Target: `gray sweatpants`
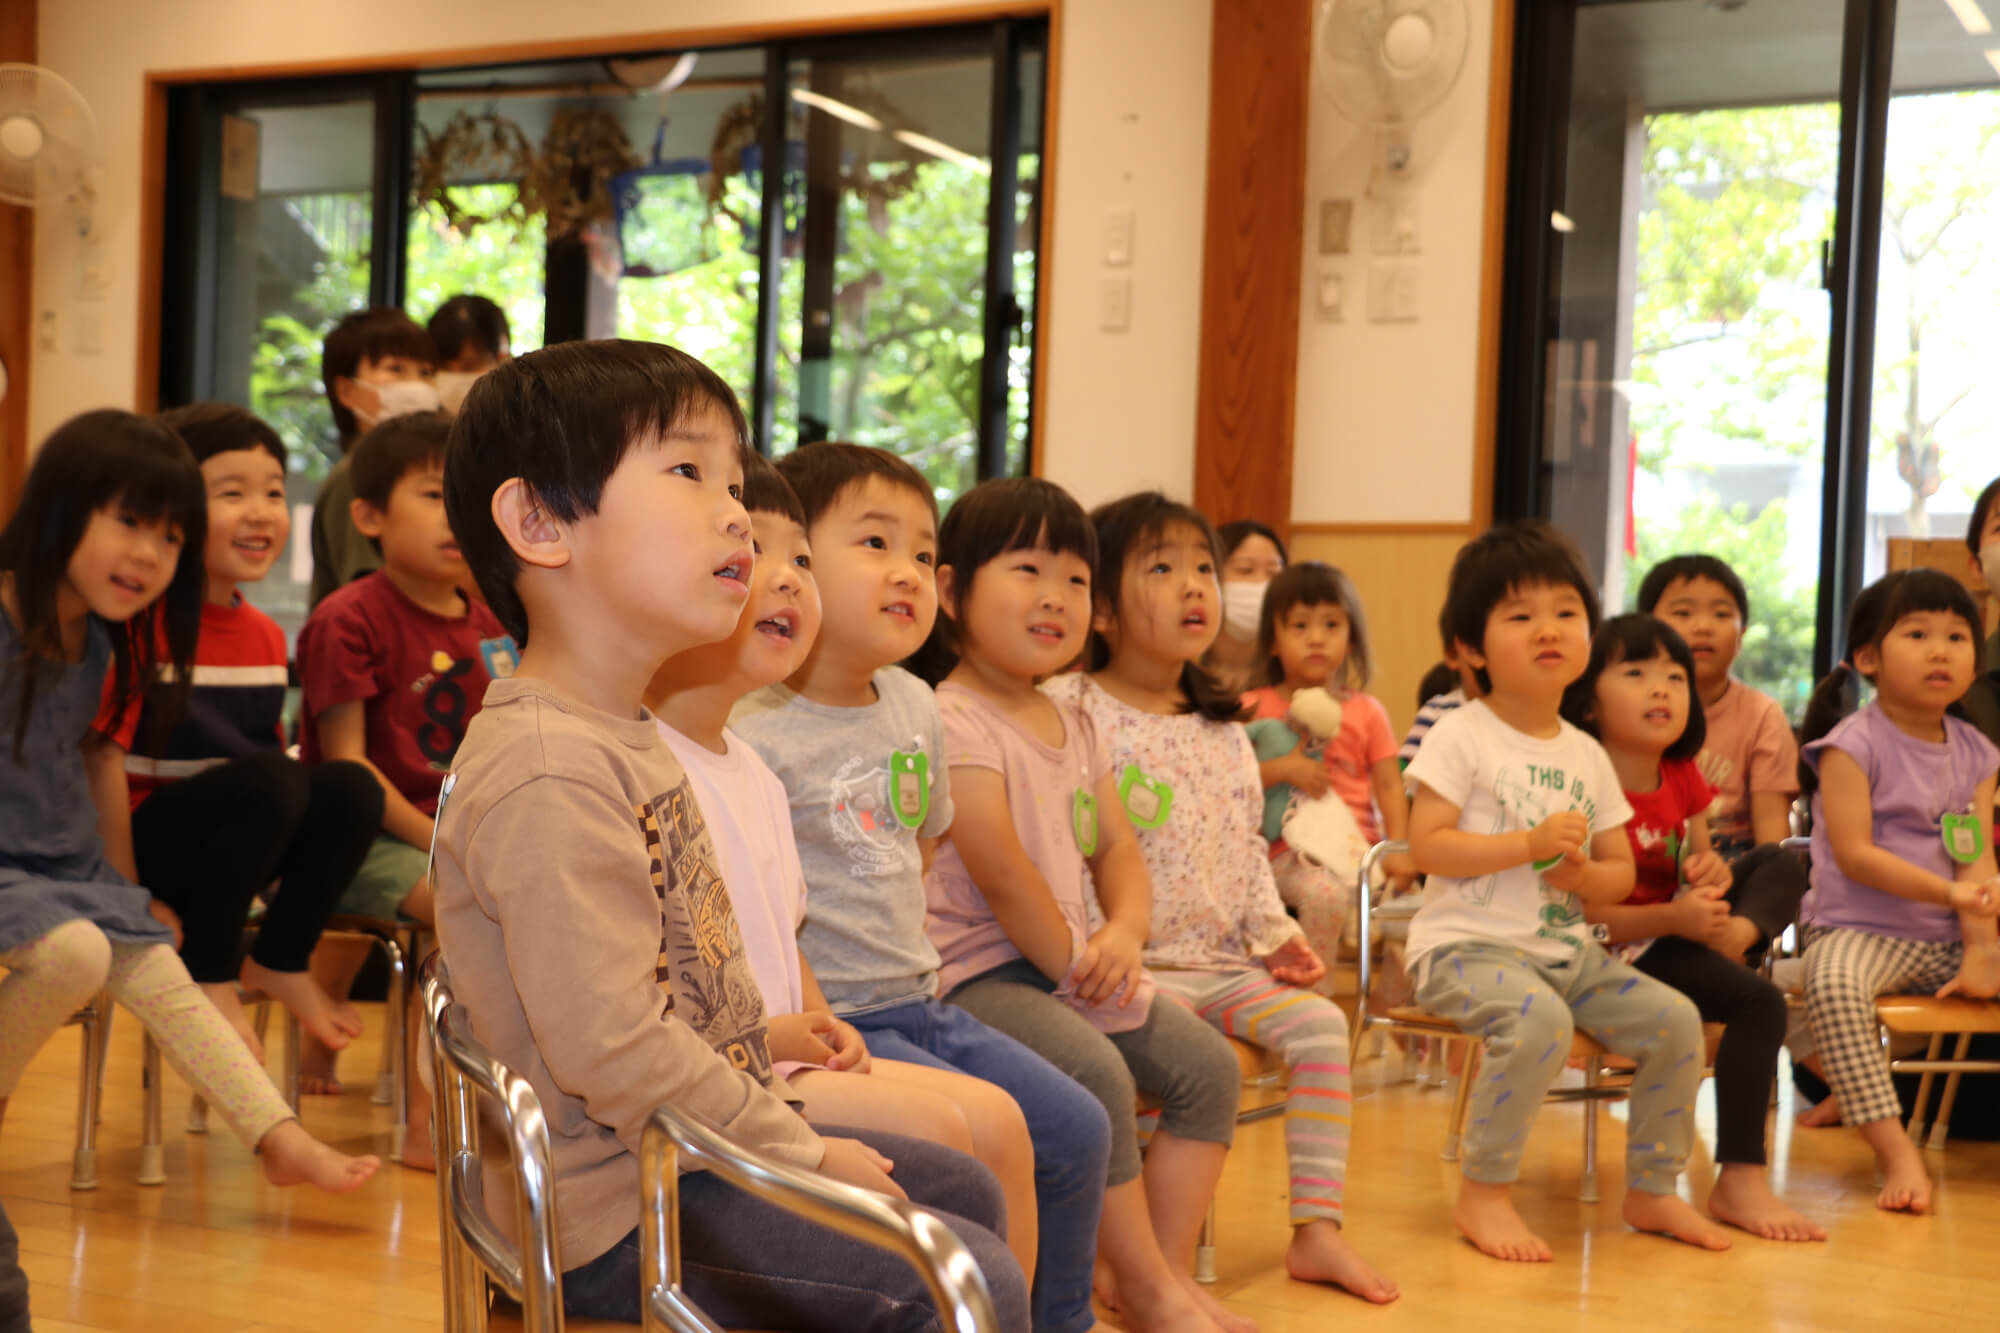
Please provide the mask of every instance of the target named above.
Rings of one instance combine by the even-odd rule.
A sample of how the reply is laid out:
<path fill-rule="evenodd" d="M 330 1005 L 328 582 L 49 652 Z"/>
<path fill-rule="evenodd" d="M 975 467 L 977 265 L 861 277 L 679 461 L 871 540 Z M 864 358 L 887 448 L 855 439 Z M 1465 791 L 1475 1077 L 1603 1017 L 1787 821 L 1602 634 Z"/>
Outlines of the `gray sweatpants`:
<path fill-rule="evenodd" d="M 1133 1030 L 1109 1035 L 1099 1032 L 1078 1012 L 1052 994 L 1054 986 L 1026 959 L 1015 959 L 958 986 L 946 999 L 991 1027 L 1021 1042 L 1096 1095 L 1110 1115 L 1111 1141 L 1107 1184 L 1117 1186 L 1139 1177 L 1142 1166 L 1137 1140 L 1136 1095 L 1140 1090 L 1161 1103 L 1160 1131 L 1192 1140 L 1231 1144 L 1243 1074 L 1224 1036 L 1167 993 L 1155 994 L 1146 1023 Z"/>
<path fill-rule="evenodd" d="M 1507 1183 L 1516 1179 L 1528 1130 L 1567 1058 L 1575 1029 L 1581 1029 L 1612 1051 L 1638 1062 L 1631 1086 L 1627 1152 L 1628 1186 L 1659 1194 L 1673 1193 L 1693 1143 L 1694 1102 L 1702 1076 L 1703 1033 L 1697 1009 L 1682 993 L 1615 960 L 1593 942 L 1567 963 L 1550 963 L 1497 943 L 1469 940 L 1439 948 L 1423 961 L 1417 997 L 1424 1008 L 1485 1039 L 1463 1140 L 1465 1177 L 1484 1183 Z"/>

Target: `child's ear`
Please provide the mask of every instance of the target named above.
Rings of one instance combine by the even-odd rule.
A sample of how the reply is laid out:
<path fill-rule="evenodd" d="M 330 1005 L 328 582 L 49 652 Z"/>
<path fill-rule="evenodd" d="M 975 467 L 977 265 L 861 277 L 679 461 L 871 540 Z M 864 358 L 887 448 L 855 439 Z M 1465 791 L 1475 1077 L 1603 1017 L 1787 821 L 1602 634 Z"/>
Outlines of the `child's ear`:
<path fill-rule="evenodd" d="M 956 571 L 954 565 L 942 564 L 936 568 L 935 577 L 939 612 L 957 620 L 957 606 Z"/>
<path fill-rule="evenodd" d="M 521 477 L 513 477 L 504 482 L 494 493 L 490 508 L 496 526 L 516 556 L 526 564 L 547 569 L 559 568 L 569 563 L 572 554 L 564 527 L 546 509 Z"/>
<path fill-rule="evenodd" d="M 1457 659 L 1455 666 L 1462 665 L 1476 671 L 1482 670 L 1487 666 L 1483 653 L 1473 646 L 1460 639 L 1454 638 L 1452 650 Z"/>
<path fill-rule="evenodd" d="M 1093 601 L 1091 625 L 1094 632 L 1108 641 L 1114 637 L 1116 628 L 1116 618 L 1111 609 L 1107 600 L 1099 598 Z"/>
<path fill-rule="evenodd" d="M 1875 644 L 1865 644 L 1854 648 L 1852 655 L 1853 666 L 1859 674 L 1872 679 L 1879 674 L 1881 659 L 1879 650 Z"/>
<path fill-rule="evenodd" d="M 357 498 L 350 502 L 350 518 L 355 528 L 365 537 L 377 540 L 381 538 L 385 522 L 383 512 L 369 501 Z"/>

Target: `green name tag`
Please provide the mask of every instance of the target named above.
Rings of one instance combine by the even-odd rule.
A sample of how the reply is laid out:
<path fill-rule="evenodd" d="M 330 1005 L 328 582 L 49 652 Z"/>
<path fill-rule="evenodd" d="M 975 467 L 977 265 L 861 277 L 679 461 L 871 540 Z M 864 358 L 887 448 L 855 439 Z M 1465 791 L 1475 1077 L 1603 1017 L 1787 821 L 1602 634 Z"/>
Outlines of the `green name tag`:
<path fill-rule="evenodd" d="M 1173 793 L 1169 785 L 1145 774 L 1135 765 L 1128 764 L 1122 771 L 1118 787 L 1120 799 L 1134 825 L 1143 830 L 1157 829 L 1167 821 L 1172 807 Z"/>
<path fill-rule="evenodd" d="M 1944 847 L 1952 859 L 1961 864 L 1971 864 L 1979 859 L 1985 848 L 1985 834 L 1983 824 L 1979 816 L 1971 813 L 1944 814 L 1941 821 L 1941 830 Z"/>
<path fill-rule="evenodd" d="M 1082 855 L 1087 858 L 1094 855 L 1098 844 L 1098 815 L 1096 798 L 1091 792 L 1079 787 L 1073 796 L 1073 826 L 1076 843 Z"/>
<path fill-rule="evenodd" d="M 926 819 L 930 802 L 927 755 L 921 751 L 913 753 L 900 751 L 892 753 L 889 768 L 890 803 L 898 821 L 909 829 L 920 829 Z"/>

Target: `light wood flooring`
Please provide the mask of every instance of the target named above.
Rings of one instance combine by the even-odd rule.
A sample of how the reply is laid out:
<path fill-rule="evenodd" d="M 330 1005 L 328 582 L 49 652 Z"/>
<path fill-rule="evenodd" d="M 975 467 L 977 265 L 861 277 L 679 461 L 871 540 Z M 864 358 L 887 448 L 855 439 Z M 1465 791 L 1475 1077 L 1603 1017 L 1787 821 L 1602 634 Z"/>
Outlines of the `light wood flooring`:
<path fill-rule="evenodd" d="M 1828 1244 L 1790 1247 L 1739 1236 L 1732 1252 L 1715 1256 L 1626 1230 L 1618 1220 L 1624 1126 L 1606 1117 L 1602 1203 L 1577 1202 L 1580 1109 L 1549 1106 L 1538 1123 L 1517 1197 L 1525 1214 L 1558 1249 L 1554 1265 L 1513 1267 L 1484 1258 L 1453 1237 L 1448 1218 L 1456 1171 L 1438 1159 L 1447 1092 L 1400 1081 L 1400 1058 L 1390 1054 L 1357 1066 L 1349 1235 L 1403 1284 L 1403 1300 L 1381 1310 L 1285 1277 L 1285 1174 L 1281 1122 L 1244 1126 L 1222 1183 L 1218 1293 L 1270 1333 L 1352 1327 L 1542 1333 L 1581 1327 L 1667 1330 L 2000 1328 L 2000 1145 L 1961 1143 L 1928 1158 L 1940 1181 L 1937 1215 L 1919 1220 L 1875 1211 L 1869 1153 L 1851 1131 L 1793 1130 L 1789 1088 L 1776 1115 L 1776 1176 L 1790 1197 L 1831 1229 Z M 20 1233 L 38 1333 L 81 1329 L 265 1333 L 273 1330 L 408 1333 L 441 1327 L 435 1178 L 390 1164 L 360 1193 L 342 1199 L 266 1186 L 249 1153 L 221 1128 L 203 1139 L 182 1132 L 188 1093 L 169 1073 L 166 1186 L 135 1185 L 140 1122 L 138 1026 L 123 1013 L 114 1025 L 98 1191 L 72 1194 L 67 1185 L 74 1130 L 77 1035 L 67 1029 L 37 1057 L 0 1130 L 0 1200 Z M 367 1101 L 381 1013 L 369 1009 L 370 1033 L 345 1058 L 350 1091 L 340 1099 L 311 1099 L 305 1118 L 314 1131 L 352 1151 L 387 1151 L 388 1112 Z M 1690 1173 L 1699 1203 L 1711 1166 L 1701 1155 Z M 1703 1143 L 1713 1144 L 1703 1093 Z"/>

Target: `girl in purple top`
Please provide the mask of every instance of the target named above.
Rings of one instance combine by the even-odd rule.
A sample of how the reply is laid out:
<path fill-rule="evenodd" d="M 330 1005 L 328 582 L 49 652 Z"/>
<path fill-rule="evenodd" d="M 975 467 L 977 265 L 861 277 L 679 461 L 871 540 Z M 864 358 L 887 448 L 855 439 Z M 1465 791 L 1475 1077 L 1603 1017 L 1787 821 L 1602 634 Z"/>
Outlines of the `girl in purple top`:
<path fill-rule="evenodd" d="M 1892 573 L 1861 592 L 1849 612 L 1850 656 L 1819 685 L 1806 712 L 1803 780 L 1814 790 L 1811 887 L 1803 907 L 1806 1010 L 1826 1074 L 1847 1124 L 1856 1125 L 1875 1152 L 1883 1182 L 1878 1207 L 1920 1213 L 1930 1208 L 1932 1186 L 1918 1150 L 1901 1125 L 1899 1104 L 1878 1041 L 1874 999 L 1892 993 L 2000 994 L 2000 950 L 1995 918 L 2000 902 L 1990 828 L 2000 750 L 1951 710 L 1979 672 L 1979 611 L 1958 581 L 1942 572 L 1919 569 Z M 1875 686 L 1875 699 L 1841 721 L 1842 695 L 1856 673 Z"/>

